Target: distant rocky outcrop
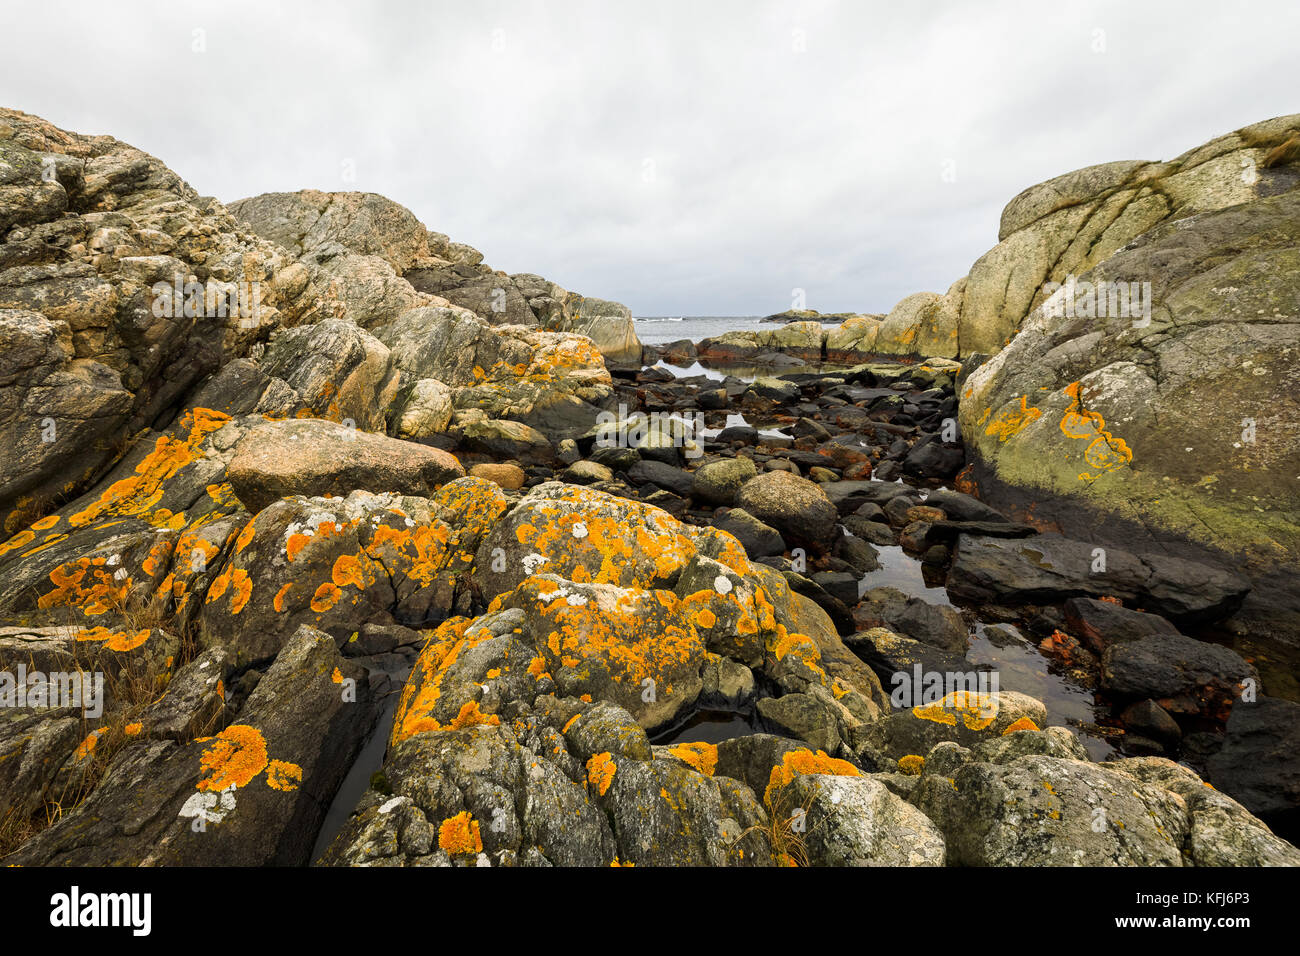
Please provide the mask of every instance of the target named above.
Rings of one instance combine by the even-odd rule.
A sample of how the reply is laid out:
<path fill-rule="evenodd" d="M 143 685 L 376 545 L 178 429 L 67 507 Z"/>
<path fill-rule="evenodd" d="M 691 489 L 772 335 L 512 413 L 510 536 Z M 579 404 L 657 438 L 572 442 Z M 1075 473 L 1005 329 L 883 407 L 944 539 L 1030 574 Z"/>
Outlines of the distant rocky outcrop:
<path fill-rule="evenodd" d="M 307 189 L 293 193 L 269 193 L 231 203 L 228 209 L 254 232 L 285 247 L 335 276 L 352 318 L 365 327 L 383 323 L 406 309 L 429 303 L 429 295 L 469 310 L 494 325 L 527 325 L 588 335 L 611 363 L 636 364 L 641 352 L 630 310 L 619 303 L 581 296 L 533 274 L 507 275 L 486 265 L 480 251 L 425 228 L 409 209 L 373 193 L 327 193 Z"/>

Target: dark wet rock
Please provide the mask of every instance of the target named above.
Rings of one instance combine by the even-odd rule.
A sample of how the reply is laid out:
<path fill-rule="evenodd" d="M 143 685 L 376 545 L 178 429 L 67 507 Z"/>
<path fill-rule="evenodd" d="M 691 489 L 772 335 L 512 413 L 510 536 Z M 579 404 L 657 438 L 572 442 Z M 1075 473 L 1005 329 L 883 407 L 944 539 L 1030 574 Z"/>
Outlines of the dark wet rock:
<path fill-rule="evenodd" d="M 1064 603 L 1065 621 L 1071 633 L 1088 644 L 1099 655 L 1109 644 L 1143 640 L 1150 637 L 1175 635 L 1179 632 L 1169 621 L 1157 614 L 1135 611 L 1111 602 L 1087 598 L 1071 598 Z"/>
<path fill-rule="evenodd" d="M 965 453 L 960 444 L 949 444 L 940 440 L 936 433 L 916 441 L 903 460 L 902 467 L 905 473 L 926 478 L 947 478 L 955 474 L 965 464 Z"/>
<path fill-rule="evenodd" d="M 1148 736 L 1166 746 L 1175 746 L 1181 738 L 1182 734 L 1178 724 L 1169 713 L 1153 700 L 1145 699 L 1134 703 L 1125 708 L 1120 715 L 1120 722 L 1128 729 L 1135 733 Z"/>
<path fill-rule="evenodd" d="M 1200 710 L 1215 714 L 1225 701 L 1230 702 L 1240 694 L 1240 685 L 1249 679 L 1258 682 L 1258 676 L 1252 666 L 1230 649 L 1179 635 L 1152 635 L 1143 640 L 1110 644 L 1102 656 L 1101 687 L 1124 698 L 1180 699 Z"/>
<path fill-rule="evenodd" d="M 1008 521 L 1006 517 L 983 502 L 967 494 L 946 489 L 939 489 L 927 495 L 926 504 L 943 510 L 951 521 L 965 522 L 971 521 L 986 522 Z"/>
<path fill-rule="evenodd" d="M 866 541 L 852 534 L 847 534 L 837 538 L 832 550 L 835 556 L 850 565 L 858 578 L 879 568 L 878 551 Z M 856 603 L 856 594 L 852 603 Z"/>
<path fill-rule="evenodd" d="M 949 591 L 956 597 L 969 602 L 1052 603 L 1074 597 L 1114 596 L 1183 623 L 1218 620 L 1239 607 L 1250 586 L 1245 577 L 1220 568 L 1161 555 L 1135 555 L 1117 548 L 1104 548 L 1052 534 L 1040 534 L 1026 541 L 961 535 L 948 580 Z"/>
<path fill-rule="evenodd" d="M 656 460 L 642 459 L 628 469 L 628 476 L 636 484 L 650 484 L 684 498 L 690 497 L 694 484 L 694 475 L 673 465 Z"/>
<path fill-rule="evenodd" d="M 1208 761 L 1209 778 L 1214 785 L 1240 802 L 1253 813 L 1268 816 L 1293 826 L 1300 813 L 1300 703 L 1260 694 L 1254 702 L 1239 700 L 1233 706 L 1222 747 Z"/>
<path fill-rule="evenodd" d="M 811 579 L 826 592 L 850 608 L 858 602 L 858 576 L 847 572 L 829 571 L 812 573 Z"/>
<path fill-rule="evenodd" d="M 924 673 L 958 673 L 976 669 L 966 661 L 964 654 L 950 651 L 899 634 L 885 627 L 875 626 L 845 637 L 844 642 L 865 662 L 872 667 L 888 692 L 895 687 L 895 675 L 902 675 L 899 680 L 910 680 L 918 663 Z"/>
<path fill-rule="evenodd" d="M 854 613 L 854 619 L 860 628 L 885 627 L 902 635 L 943 650 L 960 655 L 964 654 L 969 642 L 968 629 L 959 612 L 952 608 L 928 603 L 920 598 L 908 596 L 894 588 L 883 587 L 866 592 Z"/>
<path fill-rule="evenodd" d="M 857 514 L 853 514 L 843 519 L 844 527 L 853 535 L 877 546 L 887 547 L 896 545 L 897 541 L 894 532 L 887 523 L 879 522 Z"/>
<path fill-rule="evenodd" d="M 751 558 L 758 558 L 783 554 L 786 550 L 786 545 L 780 533 L 774 528 L 760 521 L 741 508 L 733 508 L 713 519 L 713 526 L 736 537 Z"/>

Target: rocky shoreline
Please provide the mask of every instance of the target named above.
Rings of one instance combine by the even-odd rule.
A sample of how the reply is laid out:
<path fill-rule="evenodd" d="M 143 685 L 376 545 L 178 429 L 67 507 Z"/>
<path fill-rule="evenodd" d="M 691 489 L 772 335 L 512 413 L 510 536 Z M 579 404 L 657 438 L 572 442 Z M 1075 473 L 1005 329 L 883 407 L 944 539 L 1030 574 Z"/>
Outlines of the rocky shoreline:
<path fill-rule="evenodd" d="M 1300 116 L 1260 123 L 1165 164 L 1115 164 L 1026 190 L 1003 214 L 1001 244 L 946 293 L 910 296 L 884 317 L 857 315 L 832 328 L 797 318 L 774 329 L 643 349 L 625 306 L 579 296 L 534 275 L 493 272 L 475 249 L 428 230 L 404 207 L 371 193 L 278 193 L 223 205 L 198 195 L 158 160 L 108 137 L 83 137 L 10 109 L 0 112 L 0 380 L 10 458 L 0 476 L 0 674 L 101 676 L 98 701 L 66 700 L 67 681 L 0 707 L 0 862 L 32 865 L 1297 865 L 1297 703 L 1272 691 L 1294 677 L 1223 644 L 1221 633 L 1298 643 L 1284 586 L 1297 559 L 1284 525 L 1297 496 L 1250 497 L 1293 462 L 1277 375 L 1294 358 L 1296 265 L 1283 269 L 1300 227 L 1300 164 L 1267 160 L 1300 126 Z M 1159 307 L 1150 327 L 1055 315 L 1055 275 L 1100 279 L 1144 255 Z M 1196 480 L 1164 464 L 1171 407 L 1204 414 L 1202 389 L 1233 388 L 1229 418 L 1256 420 L 1246 478 L 1233 450 L 1198 448 Z M 1172 511 L 1115 505 L 1159 478 L 1162 501 L 1200 507 L 1209 542 Z M 250 282 L 258 309 L 211 315 L 207 290 Z M 1198 385 L 1190 360 L 1233 326 L 1237 343 Z M 1237 291 L 1212 315 L 1202 297 L 1248 271 L 1265 315 Z M 1247 193 L 1220 174 L 1249 154 L 1260 172 Z M 1247 528 L 1217 486 L 1235 486 L 1262 518 Z M 1020 271 L 1032 253 L 1053 256 L 1035 278 Z"/>

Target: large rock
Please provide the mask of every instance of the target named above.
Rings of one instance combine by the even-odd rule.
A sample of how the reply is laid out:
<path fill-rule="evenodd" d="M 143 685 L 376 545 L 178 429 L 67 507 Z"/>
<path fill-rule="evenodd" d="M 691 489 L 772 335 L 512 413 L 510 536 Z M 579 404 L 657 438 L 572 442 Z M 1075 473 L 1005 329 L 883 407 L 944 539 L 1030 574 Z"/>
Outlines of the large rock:
<path fill-rule="evenodd" d="M 294 193 L 270 193 L 232 203 L 231 211 L 261 236 L 274 241 L 332 276 L 334 287 L 355 320 L 366 327 L 376 326 L 407 310 L 419 307 L 455 307 L 474 314 L 492 325 L 544 326 L 554 331 L 572 331 L 589 337 L 611 362 L 629 364 L 639 358 L 641 349 L 629 309 L 618 303 L 586 298 L 533 274 L 504 275 L 484 263 L 482 252 L 426 229 L 409 209 L 373 193 L 302 191 Z"/>
<path fill-rule="evenodd" d="M 1300 704 L 1287 700 L 1261 695 L 1254 701 L 1239 700 L 1234 705 L 1226 727 L 1226 735 L 1222 748 L 1208 760 L 1209 778 L 1215 785 L 1241 802 L 1251 812 L 1276 818 L 1291 825 L 1293 834 L 1295 822 L 1300 813 Z"/>
<path fill-rule="evenodd" d="M 7 449 L 0 463 L 0 533 L 10 534 L 86 489 L 120 455 L 126 436 L 151 426 L 163 427 L 191 389 L 206 375 L 248 352 L 274 328 L 319 318 L 332 299 L 326 275 L 275 244 L 248 233 L 216 200 L 201 197 L 159 160 L 111 137 L 74 134 L 17 110 L 0 109 L 0 378 L 0 443 Z"/>
<path fill-rule="evenodd" d="M 1097 765 L 1075 760 L 1031 755 L 1001 765 L 979 762 L 966 763 L 949 776 L 927 772 L 912 798 L 918 807 L 944 833 L 950 864 L 973 866 L 1182 866 L 1181 842 L 1190 827 L 1186 803 L 1174 793 Z"/>
<path fill-rule="evenodd" d="M 241 438 L 226 475 L 244 506 L 254 514 L 277 499 L 293 495 L 344 497 L 355 489 L 418 496 L 428 496 L 444 484 L 464 476 L 464 470 L 454 456 L 440 450 L 364 432 L 322 420 L 304 419 L 263 423 Z"/>
<path fill-rule="evenodd" d="M 736 497 L 735 504 L 759 520 L 777 529 L 788 542 L 821 548 L 829 547 L 835 532 L 837 511 L 824 492 L 816 483 L 785 472 L 768 472 L 743 483 Z"/>
<path fill-rule="evenodd" d="M 32 866 L 217 865 L 305 865 L 328 806 L 377 715 L 363 668 L 341 659 L 330 637 L 305 626 L 288 641 L 240 710 L 237 719 L 214 736 L 181 740 L 153 736 L 144 725 L 137 741 L 126 744 L 109 764 L 102 782 L 82 804 L 4 859 L 7 864 Z"/>
<path fill-rule="evenodd" d="M 369 431 L 384 431 L 386 408 L 396 395 L 399 380 L 388 348 L 379 340 L 349 322 L 330 318 L 317 324 L 284 331 L 274 337 L 261 363 L 261 370 L 291 387 L 314 415 Z"/>
<path fill-rule="evenodd" d="M 981 497 L 996 507 L 1087 540 L 1202 559 L 1225 560 L 1250 575 L 1255 585 L 1237 619 L 1263 633 L 1293 641 L 1300 630 L 1300 497 L 1287 490 L 1300 472 L 1300 398 L 1286 385 L 1300 376 L 1300 293 L 1297 289 L 1300 186 L 1295 157 L 1266 165 L 1268 151 L 1300 130 L 1300 115 L 1249 126 L 1166 164 L 1127 164 L 1080 171 L 1031 190 L 1008 207 L 1004 242 L 972 270 L 963 311 L 962 352 L 1001 352 L 969 376 L 962 391 L 961 428 Z M 1071 274 L 1081 283 L 1149 283 L 1148 310 L 1116 315 L 1106 289 L 1090 314 L 1086 288 L 1062 289 L 1047 303 L 1044 282 L 1064 283 Z"/>
<path fill-rule="evenodd" d="M 1025 539 L 961 535 L 946 585 L 952 595 L 965 601 L 997 603 L 1050 603 L 1074 597 L 1115 597 L 1163 615 L 1177 622 L 1213 621 L 1225 617 L 1240 606 L 1251 585 L 1245 578 L 1227 569 L 1158 554 L 1137 555 L 1116 547 L 1102 547 L 1052 534 L 1043 534 Z"/>

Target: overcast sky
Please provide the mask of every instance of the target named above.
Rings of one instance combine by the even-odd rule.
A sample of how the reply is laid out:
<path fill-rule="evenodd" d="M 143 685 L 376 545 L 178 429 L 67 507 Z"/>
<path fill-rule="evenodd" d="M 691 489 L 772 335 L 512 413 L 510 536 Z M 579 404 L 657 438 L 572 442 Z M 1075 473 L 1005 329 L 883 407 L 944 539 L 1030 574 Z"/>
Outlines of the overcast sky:
<path fill-rule="evenodd" d="M 1117 159 L 1165 159 L 1247 123 L 1300 110 L 1296 62 L 1300 7 L 1296 0 L 1137 2 L 717 2 L 710 0 L 369 3 L 64 3 L 43 0 L 7 8 L 0 43 L 0 101 L 81 133 L 107 133 L 158 156 L 201 192 L 228 201 L 264 192 L 306 188 L 377 191 L 411 208 L 428 227 L 479 248 L 496 269 L 539 273 L 574 291 L 624 302 L 638 315 L 766 314 L 790 307 L 793 289 L 805 289 L 807 306 L 823 311 L 883 311 L 914 290 L 943 291 L 995 242 L 1000 208 L 1023 188 L 1074 168 Z"/>

